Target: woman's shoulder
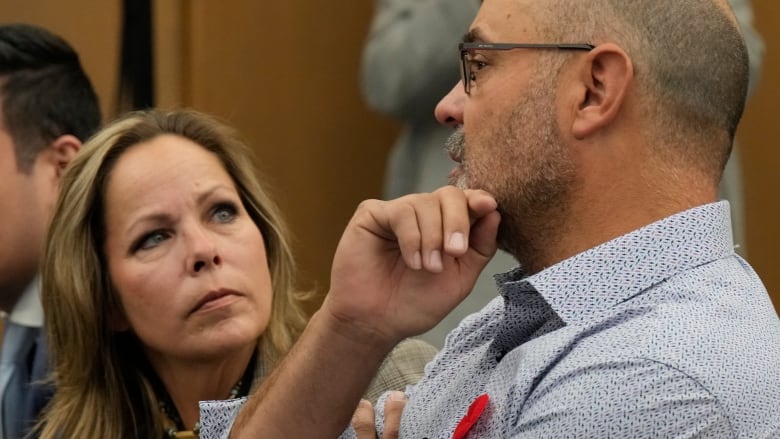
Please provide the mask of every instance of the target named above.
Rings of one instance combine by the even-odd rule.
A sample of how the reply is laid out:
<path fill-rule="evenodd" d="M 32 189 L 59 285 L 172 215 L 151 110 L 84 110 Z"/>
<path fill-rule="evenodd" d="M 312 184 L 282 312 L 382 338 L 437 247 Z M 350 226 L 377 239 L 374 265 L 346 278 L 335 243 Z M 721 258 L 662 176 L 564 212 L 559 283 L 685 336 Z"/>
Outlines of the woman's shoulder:
<path fill-rule="evenodd" d="M 390 390 L 397 390 L 404 391 L 407 385 L 416 384 L 424 374 L 424 369 L 427 363 L 431 361 L 437 353 L 437 349 L 432 345 L 424 341 L 416 339 L 405 339 L 397 345 L 385 359 L 363 397 L 373 402 L 384 392 Z"/>

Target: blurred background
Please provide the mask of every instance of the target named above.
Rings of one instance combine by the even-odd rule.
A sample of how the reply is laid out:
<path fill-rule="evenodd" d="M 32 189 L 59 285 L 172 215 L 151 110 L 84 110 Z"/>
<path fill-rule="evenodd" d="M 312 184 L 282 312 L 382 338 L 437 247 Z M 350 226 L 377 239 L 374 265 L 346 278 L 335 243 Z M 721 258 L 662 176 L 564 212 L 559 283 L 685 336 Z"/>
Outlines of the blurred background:
<path fill-rule="evenodd" d="M 295 235 L 294 248 L 302 273 L 300 284 L 323 293 L 327 292 L 331 258 L 341 233 L 357 204 L 363 199 L 381 197 L 386 157 L 400 126 L 367 109 L 362 100 L 358 84 L 361 49 L 369 27 L 373 1 L 286 0 L 277 2 L 246 0 L 5 0 L 0 3 L 0 22 L 26 22 L 42 25 L 65 38 L 75 47 L 100 96 L 104 121 L 135 105 L 149 103 L 165 108 L 190 107 L 218 116 L 236 128 L 255 150 L 257 169 L 265 175 Z M 752 0 L 756 26 L 766 44 L 762 79 L 748 106 L 738 135 L 743 161 L 747 257 L 766 284 L 775 303 L 780 309 L 780 142 L 776 137 L 780 119 L 780 2 L 773 0 Z"/>

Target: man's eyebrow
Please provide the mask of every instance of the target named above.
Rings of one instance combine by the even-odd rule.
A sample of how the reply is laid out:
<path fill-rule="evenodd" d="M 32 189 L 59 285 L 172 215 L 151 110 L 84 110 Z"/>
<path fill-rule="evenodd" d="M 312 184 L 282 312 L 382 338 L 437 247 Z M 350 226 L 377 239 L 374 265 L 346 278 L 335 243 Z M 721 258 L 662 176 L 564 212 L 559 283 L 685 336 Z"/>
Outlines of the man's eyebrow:
<path fill-rule="evenodd" d="M 462 39 L 463 43 L 483 42 L 485 41 L 479 28 L 474 28 L 465 33 Z"/>

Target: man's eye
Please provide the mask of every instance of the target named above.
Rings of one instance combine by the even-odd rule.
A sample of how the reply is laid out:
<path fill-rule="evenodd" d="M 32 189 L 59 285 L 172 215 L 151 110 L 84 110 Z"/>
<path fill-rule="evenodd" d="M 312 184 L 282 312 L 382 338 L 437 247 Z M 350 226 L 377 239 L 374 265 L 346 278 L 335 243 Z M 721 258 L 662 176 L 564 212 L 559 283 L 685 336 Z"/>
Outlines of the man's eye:
<path fill-rule="evenodd" d="M 470 78 L 472 81 L 476 80 L 476 73 L 486 67 L 487 67 L 487 63 L 483 61 L 475 60 L 470 60 L 469 62 L 469 66 Z"/>
<path fill-rule="evenodd" d="M 482 61 L 472 61 L 472 69 L 479 70 L 480 70 L 487 66 L 487 63 L 486 63 Z"/>

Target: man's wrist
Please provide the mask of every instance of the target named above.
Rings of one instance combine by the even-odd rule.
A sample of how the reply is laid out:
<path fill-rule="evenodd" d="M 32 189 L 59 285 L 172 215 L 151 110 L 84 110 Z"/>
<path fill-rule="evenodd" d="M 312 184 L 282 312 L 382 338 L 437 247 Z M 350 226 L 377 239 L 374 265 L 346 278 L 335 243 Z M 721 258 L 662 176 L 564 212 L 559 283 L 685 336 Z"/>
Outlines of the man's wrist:
<path fill-rule="evenodd" d="M 309 323 L 310 329 L 320 332 L 328 338 L 330 347 L 337 343 L 349 351 L 372 357 L 383 358 L 404 338 L 382 332 L 376 328 L 353 319 L 346 319 L 330 312 L 325 305 L 313 315 Z"/>

